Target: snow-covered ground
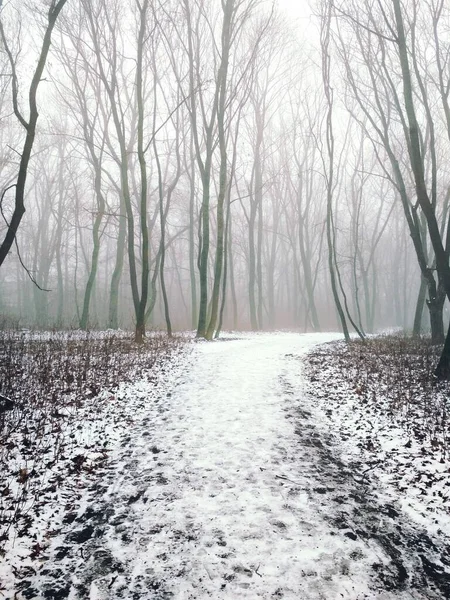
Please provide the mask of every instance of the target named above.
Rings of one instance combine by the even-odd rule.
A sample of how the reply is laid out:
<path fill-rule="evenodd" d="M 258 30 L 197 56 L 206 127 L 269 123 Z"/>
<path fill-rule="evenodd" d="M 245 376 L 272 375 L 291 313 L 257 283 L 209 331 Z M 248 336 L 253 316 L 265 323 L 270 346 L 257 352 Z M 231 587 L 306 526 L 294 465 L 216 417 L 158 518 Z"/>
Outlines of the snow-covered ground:
<path fill-rule="evenodd" d="M 383 491 L 401 502 L 403 510 L 420 524 L 424 523 L 436 533 L 450 528 L 450 457 L 448 453 L 448 437 L 450 433 L 450 424 L 446 418 L 448 402 L 448 388 L 436 387 L 426 399 L 423 390 L 413 385 L 407 388 L 407 382 L 401 385 L 403 374 L 397 374 L 398 390 L 386 390 L 386 386 L 375 373 L 371 374 L 369 385 L 363 381 L 367 370 L 371 373 L 371 365 L 358 377 L 342 373 L 344 366 L 350 369 L 351 360 L 346 354 L 347 347 L 343 342 L 338 345 L 325 344 L 315 349 L 309 358 L 307 392 L 315 398 L 316 423 L 324 431 L 334 431 L 340 435 L 340 453 L 347 463 L 357 460 L 370 479 L 376 479 Z M 401 394 L 402 398 L 396 398 L 396 394 Z"/>
<path fill-rule="evenodd" d="M 27 542 L 17 539 L 0 567 L 3 596 L 10 599 L 177 600 L 282 598 L 292 600 L 445 598 L 445 564 L 436 574 L 437 554 L 450 541 L 411 522 L 391 497 L 387 503 L 352 468 L 341 455 L 339 441 L 331 423 L 322 419 L 321 399 L 305 392 L 301 358 L 313 345 L 336 338 L 337 334 L 273 334 L 230 336 L 225 341 L 189 343 L 168 370 L 120 387 L 102 417 L 103 429 L 90 434 L 88 442 L 106 450 L 108 456 L 94 469 L 81 470 L 75 485 L 63 487 L 40 506 L 40 520 L 34 531 L 33 552 L 27 554 Z"/>

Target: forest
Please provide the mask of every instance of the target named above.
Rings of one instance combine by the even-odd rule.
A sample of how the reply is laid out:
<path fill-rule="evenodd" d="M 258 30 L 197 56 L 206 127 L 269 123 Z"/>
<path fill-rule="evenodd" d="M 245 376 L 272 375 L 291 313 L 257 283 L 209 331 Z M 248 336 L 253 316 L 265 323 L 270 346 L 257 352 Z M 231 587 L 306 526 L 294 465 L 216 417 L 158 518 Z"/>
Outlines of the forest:
<path fill-rule="evenodd" d="M 444 1 L 377 2 L 317 3 L 309 18 L 293 22 L 268 1 L 227 2 L 115 2 L 111 0 L 82 0 L 21 8 L 10 1 L 2 8 L 1 125 L 2 244 L 0 253 L 1 307 L 4 318 L 23 327 L 99 329 L 134 328 L 139 340 L 147 328 L 191 329 L 210 339 L 221 330 L 294 328 L 317 331 L 337 327 L 363 335 L 385 328 L 403 328 L 417 335 L 429 329 L 436 344 L 444 341 L 444 306 L 449 291 L 448 254 L 449 182 L 445 159 L 450 135 L 448 52 L 448 8 Z"/>
<path fill-rule="evenodd" d="M 450 597 L 450 323 L 450 5 L 447 0 L 0 0 L 0 599 L 148 600 L 326 599 L 430 600 Z"/>

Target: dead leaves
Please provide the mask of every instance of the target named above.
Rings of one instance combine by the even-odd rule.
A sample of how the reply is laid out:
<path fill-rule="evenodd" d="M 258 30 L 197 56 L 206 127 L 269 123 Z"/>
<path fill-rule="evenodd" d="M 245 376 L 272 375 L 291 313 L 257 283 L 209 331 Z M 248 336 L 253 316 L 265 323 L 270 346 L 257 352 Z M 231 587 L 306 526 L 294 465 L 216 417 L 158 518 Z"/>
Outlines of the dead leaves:
<path fill-rule="evenodd" d="M 24 484 L 26 483 L 28 479 L 30 474 L 26 468 L 21 468 L 19 471 L 18 475 L 18 479 L 19 483 Z"/>

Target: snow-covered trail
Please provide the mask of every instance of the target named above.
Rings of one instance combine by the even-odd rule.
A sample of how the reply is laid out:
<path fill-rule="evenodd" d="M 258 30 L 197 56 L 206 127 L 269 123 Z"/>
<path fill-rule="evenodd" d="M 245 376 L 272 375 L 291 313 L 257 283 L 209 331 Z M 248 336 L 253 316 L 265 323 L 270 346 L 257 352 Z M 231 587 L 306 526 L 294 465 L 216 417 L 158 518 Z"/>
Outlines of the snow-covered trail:
<path fill-rule="evenodd" d="M 333 339 L 333 334 L 282 334 L 255 335 L 213 343 L 198 343 L 168 388 L 154 388 L 142 408 L 136 408 L 135 422 L 122 446 L 116 451 L 101 480 L 82 495 L 79 507 L 67 516 L 65 531 L 54 541 L 50 559 L 36 582 L 42 598 L 155 600 L 254 599 L 331 600 L 345 598 L 350 600 L 436 597 L 380 585 L 380 572 L 389 573 L 391 559 L 380 544 L 367 541 L 342 515 L 359 514 L 340 467 L 325 456 L 323 443 L 317 438 L 301 390 L 301 356 L 311 345 Z"/>
<path fill-rule="evenodd" d="M 165 427 L 152 438 L 159 450 L 157 474 L 160 482 L 143 492 L 149 509 L 142 511 L 142 505 L 134 504 L 145 549 L 134 558 L 133 575 L 137 579 L 149 575 L 177 598 L 300 598 L 339 597 L 339 591 L 351 598 L 352 579 L 346 575 L 347 564 L 343 541 L 350 554 L 354 549 L 348 538 L 337 539 L 321 521 L 309 500 L 307 491 L 315 483 L 307 478 L 311 457 L 303 457 L 303 464 L 299 469 L 299 447 L 294 425 L 286 420 L 286 404 L 292 403 L 292 395 L 286 393 L 282 377 L 287 368 L 286 351 L 303 352 L 312 344 L 331 336 L 276 335 L 198 345 L 187 380 L 176 389 Z"/>

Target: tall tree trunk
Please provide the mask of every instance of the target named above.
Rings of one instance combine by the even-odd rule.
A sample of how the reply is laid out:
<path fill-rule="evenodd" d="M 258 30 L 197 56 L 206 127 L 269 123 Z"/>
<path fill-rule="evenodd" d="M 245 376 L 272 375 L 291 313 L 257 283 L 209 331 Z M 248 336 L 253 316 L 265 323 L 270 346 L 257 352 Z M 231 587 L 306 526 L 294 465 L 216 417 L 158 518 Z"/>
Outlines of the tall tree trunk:
<path fill-rule="evenodd" d="M 201 213 L 202 229 L 201 248 L 199 264 L 200 297 L 199 308 L 199 312 L 197 328 L 197 337 L 205 337 L 208 305 L 208 263 L 210 239 L 209 214 L 210 194 L 210 173 L 205 173 L 202 177 L 202 182 L 203 188 Z M 207 160 L 208 171 L 210 171 L 210 161 Z"/>
<path fill-rule="evenodd" d="M 436 377 L 440 380 L 450 380 L 450 323 L 449 325 L 443 348 L 437 365 L 434 373 Z"/>
<path fill-rule="evenodd" d="M 333 200 L 334 178 L 334 145 L 335 147 L 333 128 L 333 91 L 331 87 L 330 74 L 331 62 L 329 53 L 329 49 L 331 22 L 331 15 L 332 5 L 327 7 L 324 3 L 324 11 L 322 15 L 321 32 L 322 70 L 323 85 L 327 103 L 326 126 L 326 143 L 328 164 L 326 166 L 327 171 L 325 175 L 326 179 L 326 188 L 327 208 L 326 225 L 328 249 L 328 265 L 333 297 L 336 309 L 344 336 L 347 343 L 350 339 L 349 332 L 346 319 L 339 295 L 337 284 L 335 266 L 336 261 L 335 252 L 335 234 L 333 220 Z"/>
<path fill-rule="evenodd" d="M 190 278 L 191 300 L 191 325 L 194 329 L 196 325 L 198 307 L 197 306 L 197 287 L 195 261 L 195 234 L 194 230 L 195 220 L 195 174 L 193 150 L 191 141 L 191 159 L 190 176 L 189 174 L 190 182 L 189 211 L 189 266 Z"/>
<path fill-rule="evenodd" d="M 428 230 L 435 255 L 438 274 L 447 296 L 450 300 L 450 271 L 448 250 L 444 247 L 436 217 L 435 208 L 429 197 L 426 185 L 421 148 L 419 128 L 414 103 L 414 97 L 403 16 L 400 0 L 392 0 L 395 16 L 398 51 L 402 73 L 403 95 L 409 128 L 409 156 L 414 178 L 417 200 L 426 218 Z M 450 378 L 450 342 L 448 333 L 439 363 L 434 374 L 439 378 Z"/>
<path fill-rule="evenodd" d="M 166 227 L 164 205 L 163 198 L 164 198 L 161 166 L 155 138 L 153 143 L 158 175 L 158 186 L 159 204 L 160 224 L 161 232 L 159 273 L 163 302 L 164 314 L 166 323 L 167 333 L 170 338 L 172 335 L 172 326 L 170 316 L 169 306 L 165 280 L 165 275 L 164 271 L 165 263 L 165 256 L 166 252 L 165 247 L 165 231 Z"/>
<path fill-rule="evenodd" d="M 122 275 L 125 255 L 126 229 L 125 206 L 122 194 L 120 194 L 119 225 L 116 251 L 115 264 L 111 280 L 109 296 L 109 302 L 108 325 L 109 328 L 115 330 L 119 328 L 119 288 Z"/>
<path fill-rule="evenodd" d="M 258 331 L 258 325 L 256 305 L 256 284 L 257 280 L 256 273 L 256 257 L 255 234 L 256 214 L 257 216 L 256 207 L 252 202 L 250 209 L 250 216 L 248 225 L 249 227 L 249 256 L 248 279 L 249 300 L 250 318 L 250 326 L 253 331 Z"/>
<path fill-rule="evenodd" d="M 233 253 L 233 249 L 231 241 L 232 239 L 232 221 L 231 212 L 230 210 L 229 219 L 229 231 L 228 250 L 229 275 L 230 283 L 230 288 L 232 301 L 233 313 L 233 329 L 236 330 L 238 329 L 238 306 L 236 289 L 235 280 L 235 273 Z"/>
<path fill-rule="evenodd" d="M 445 292 L 440 284 L 437 290 L 434 290 L 433 296 L 428 298 L 427 303 L 430 315 L 431 340 L 433 344 L 444 344 L 445 338 L 443 316 L 443 310 L 446 297 Z"/>
<path fill-rule="evenodd" d="M 142 5 L 138 2 L 137 4 L 140 15 L 140 19 L 137 52 L 136 85 L 137 107 L 138 112 L 137 133 L 137 151 L 140 170 L 140 208 L 139 213 L 142 245 L 141 250 L 141 259 L 142 263 L 141 272 L 141 292 L 136 311 L 136 330 L 135 339 L 137 343 L 142 343 L 145 332 L 145 322 L 146 308 L 148 300 L 149 282 L 149 232 L 147 220 L 147 192 L 148 188 L 147 175 L 147 169 L 144 145 L 144 103 L 143 80 L 143 61 L 144 45 L 147 34 L 147 13 L 149 2 L 148 0 L 143 0 Z"/>
<path fill-rule="evenodd" d="M 223 325 L 224 311 L 226 302 L 227 290 L 228 266 L 228 259 L 229 255 L 228 248 L 230 241 L 230 215 L 231 211 L 230 192 L 228 189 L 227 208 L 226 215 L 225 232 L 224 255 L 224 263 L 222 284 L 221 301 L 218 326 L 215 334 L 215 338 L 218 338 L 222 329 Z"/>
<path fill-rule="evenodd" d="M 97 211 L 94 219 L 93 232 L 93 246 L 91 262 L 91 266 L 85 290 L 82 313 L 79 325 L 81 330 L 87 330 L 89 323 L 89 312 L 91 297 L 97 273 L 100 248 L 100 229 L 104 214 L 105 208 L 105 199 L 102 192 L 102 188 L 100 163 L 94 164 L 95 171 L 94 178 L 95 178 L 94 185 L 97 202 Z"/>
<path fill-rule="evenodd" d="M 256 257 L 257 275 L 258 303 L 257 304 L 258 326 L 258 330 L 262 330 L 264 326 L 263 319 L 263 307 L 264 303 L 263 292 L 264 294 L 263 285 L 263 263 L 262 259 L 263 241 L 263 217 L 262 194 L 262 172 L 261 175 L 261 191 L 260 189 L 261 197 L 257 205 L 258 216 L 257 219 L 258 226 L 257 233 L 257 259 Z"/>
<path fill-rule="evenodd" d="M 224 211 L 225 197 L 227 190 L 227 169 L 228 165 L 227 146 L 227 141 L 225 129 L 225 111 L 227 95 L 228 63 L 230 52 L 232 15 L 234 7 L 234 0 L 227 0 L 221 4 L 223 9 L 222 42 L 221 62 L 219 69 L 218 79 L 219 88 L 217 112 L 217 121 L 219 140 L 220 159 L 219 190 L 217 201 L 217 231 L 216 254 L 214 264 L 214 280 L 211 301 L 211 314 L 208 327 L 206 331 L 206 339 L 211 340 L 213 337 L 219 312 L 220 285 L 222 276 L 224 257 L 225 226 Z"/>
<path fill-rule="evenodd" d="M 226 0 L 222 4 L 223 14 L 221 61 L 218 76 L 218 82 L 219 88 L 217 114 L 218 132 L 220 156 L 219 191 L 217 205 L 217 218 L 216 251 L 214 270 L 214 278 L 212 294 L 211 314 L 205 337 L 211 341 L 214 334 L 218 317 L 219 309 L 220 288 L 224 258 L 224 245 L 225 231 L 224 206 L 227 189 L 227 169 L 228 165 L 227 148 L 227 141 L 225 127 L 225 115 L 227 95 L 228 67 L 231 39 L 232 16 L 234 8 L 234 0 Z"/>

